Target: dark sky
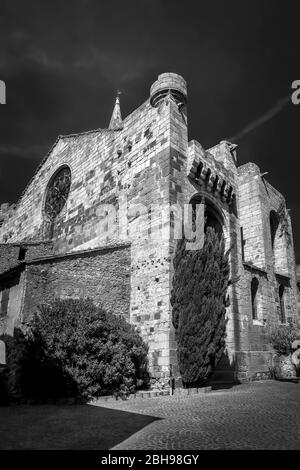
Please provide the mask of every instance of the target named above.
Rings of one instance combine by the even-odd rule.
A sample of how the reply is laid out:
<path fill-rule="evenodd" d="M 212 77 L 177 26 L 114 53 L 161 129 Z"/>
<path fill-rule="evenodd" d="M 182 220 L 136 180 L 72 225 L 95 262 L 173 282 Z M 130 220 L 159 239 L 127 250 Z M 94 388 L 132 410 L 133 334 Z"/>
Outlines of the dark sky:
<path fill-rule="evenodd" d="M 272 108 L 278 100 L 292 94 L 291 83 L 300 78 L 300 14 L 299 1 L 276 2 L 268 0 L 187 1 L 150 0 L 126 1 L 84 0 L 60 1 L 0 0 L 0 78 L 7 83 L 7 105 L 0 105 L 0 202 L 16 201 L 36 167 L 58 135 L 83 131 L 100 127 L 107 127 L 117 88 L 122 90 L 121 102 L 123 118 L 148 98 L 150 86 L 160 73 L 172 71 L 181 74 L 188 82 L 189 106 L 189 137 L 200 141 L 206 149 L 221 140 L 238 134 L 240 130 Z M 238 157 L 239 165 L 251 160 L 259 165 L 262 172 L 269 171 L 268 180 L 286 196 L 292 216 L 297 257 L 300 263 L 299 161 L 300 155 L 298 140 L 300 117 L 300 107 L 289 102 L 279 114 L 239 140 Z"/>

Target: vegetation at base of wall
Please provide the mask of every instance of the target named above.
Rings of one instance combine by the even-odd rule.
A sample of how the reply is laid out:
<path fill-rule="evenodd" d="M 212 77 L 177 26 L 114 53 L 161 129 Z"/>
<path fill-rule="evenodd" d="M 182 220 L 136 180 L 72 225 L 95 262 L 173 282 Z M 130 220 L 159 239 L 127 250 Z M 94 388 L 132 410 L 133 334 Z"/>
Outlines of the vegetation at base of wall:
<path fill-rule="evenodd" d="M 186 251 L 186 240 L 179 240 L 174 260 L 174 268 L 173 285 L 171 297 L 172 311 L 172 319 L 177 335 L 178 351 L 177 349 L 179 368 L 183 383 L 187 387 L 191 387 L 204 385 L 219 361 L 225 349 L 226 321 L 226 296 L 229 283 L 229 251 L 225 252 L 225 244 L 222 236 L 221 240 L 213 228 L 208 228 L 206 234 L 204 245 L 201 250 Z"/>
<path fill-rule="evenodd" d="M 24 367 L 28 360 L 29 352 L 29 344 L 26 337 L 20 329 L 15 328 L 13 337 L 8 335 L 1 336 L 1 339 L 5 342 L 6 350 L 6 360 L 7 366 L 1 375 L 1 401 L 17 400 L 22 398 L 24 390 L 24 384 L 26 380 L 26 372 Z"/>
<path fill-rule="evenodd" d="M 278 355 L 283 355 L 287 356 L 293 352 L 292 345 L 293 341 L 300 340 L 300 322 L 291 320 L 286 324 L 280 324 L 275 326 L 271 329 L 270 338 L 270 342 Z"/>
<path fill-rule="evenodd" d="M 70 299 L 62 300 L 56 299 L 49 305 L 41 305 L 38 312 L 34 317 L 29 330 L 24 335 L 19 329 L 13 337 L 6 337 L 8 370 L 7 385 L 9 396 L 13 399 L 24 397 L 79 397 L 87 399 L 110 394 L 125 395 L 147 386 L 149 379 L 147 368 L 147 358 L 148 348 L 132 325 L 128 324 L 124 318 L 110 314 L 100 307 L 96 307 L 90 299 Z"/>

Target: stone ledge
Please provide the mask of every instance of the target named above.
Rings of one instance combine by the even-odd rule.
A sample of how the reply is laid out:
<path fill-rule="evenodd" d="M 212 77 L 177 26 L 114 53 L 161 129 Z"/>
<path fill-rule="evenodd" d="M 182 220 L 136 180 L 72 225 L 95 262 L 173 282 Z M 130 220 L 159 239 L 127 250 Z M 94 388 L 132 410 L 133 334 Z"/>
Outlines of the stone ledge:
<path fill-rule="evenodd" d="M 114 243 L 105 245 L 95 248 L 84 250 L 75 250 L 71 252 L 53 254 L 53 255 L 46 256 L 32 259 L 25 263 L 28 265 L 39 263 L 43 262 L 52 261 L 63 259 L 71 257 L 78 257 L 96 255 L 103 252 L 122 249 L 127 248 L 131 246 L 130 242 Z"/>
<path fill-rule="evenodd" d="M 290 279 L 291 279 L 289 275 L 287 274 L 282 273 L 278 272 L 275 272 L 275 276 L 277 280 L 278 281 L 284 284 L 286 287 L 290 287 Z"/>
<path fill-rule="evenodd" d="M 267 277 L 268 275 L 267 271 L 263 268 L 258 267 L 253 264 L 249 262 L 243 262 L 243 264 L 244 268 L 252 272 L 254 272 L 252 271 L 258 272 L 262 274 Z"/>
<path fill-rule="evenodd" d="M 173 395 L 176 396 L 185 396 L 197 394 L 201 393 L 202 394 L 211 392 L 212 388 L 211 386 L 205 386 L 207 387 L 195 388 L 176 388 L 174 391 Z"/>

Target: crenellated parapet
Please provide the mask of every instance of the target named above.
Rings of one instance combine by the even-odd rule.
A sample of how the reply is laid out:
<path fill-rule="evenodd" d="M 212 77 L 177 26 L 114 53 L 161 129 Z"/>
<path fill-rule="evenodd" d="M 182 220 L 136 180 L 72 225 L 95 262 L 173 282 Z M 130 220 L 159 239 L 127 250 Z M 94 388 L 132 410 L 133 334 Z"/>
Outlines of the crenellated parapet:
<path fill-rule="evenodd" d="M 205 151 L 199 143 L 195 141 L 189 142 L 189 153 L 187 173 L 188 178 L 207 192 L 215 196 L 220 198 L 223 203 L 226 203 L 230 206 L 234 204 L 236 198 L 235 189 L 235 176 L 230 169 L 226 169 L 221 163 L 216 165 L 209 151 Z"/>

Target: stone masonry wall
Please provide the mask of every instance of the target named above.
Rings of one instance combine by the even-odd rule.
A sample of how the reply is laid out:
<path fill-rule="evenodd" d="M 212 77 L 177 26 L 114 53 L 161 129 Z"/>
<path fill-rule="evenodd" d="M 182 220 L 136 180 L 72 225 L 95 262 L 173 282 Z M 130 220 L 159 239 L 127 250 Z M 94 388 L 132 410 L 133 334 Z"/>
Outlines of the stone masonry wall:
<path fill-rule="evenodd" d="M 243 348 L 236 350 L 236 354 L 240 378 L 247 379 L 266 378 L 269 373 L 269 368 L 272 364 L 273 352 L 269 342 L 270 329 L 276 324 L 280 323 L 280 313 L 279 288 L 280 284 L 285 285 L 284 304 L 286 320 L 297 316 L 297 293 L 295 273 L 295 261 L 292 237 L 290 242 L 285 234 L 280 234 L 280 223 L 276 235 L 273 249 L 272 246 L 270 220 L 270 214 L 272 210 L 277 214 L 285 203 L 283 196 L 268 183 L 260 174 L 259 168 L 253 162 L 239 167 L 239 191 L 238 204 L 240 221 L 243 231 L 244 271 L 239 284 L 240 298 L 240 316 L 244 318 L 241 334 L 245 339 Z M 252 315 L 251 294 L 251 282 L 254 276 L 258 280 L 257 303 L 257 319 L 253 319 Z"/>
<path fill-rule="evenodd" d="M 171 99 L 166 99 L 161 102 L 155 110 L 154 118 L 147 130 L 147 135 L 151 134 L 154 139 L 144 153 L 144 164 L 148 168 L 143 172 L 137 173 L 134 177 L 132 189 L 128 194 L 128 205 L 139 204 L 146 208 L 144 216 L 132 220 L 129 224 L 133 234 L 139 233 L 132 241 L 132 262 L 131 321 L 139 327 L 142 335 L 147 339 L 150 347 L 150 367 L 153 377 L 162 384 L 167 384 L 174 355 L 170 337 L 171 318 L 170 295 L 171 286 L 170 281 L 171 258 L 170 253 L 170 215 L 168 205 L 174 201 L 173 195 L 182 191 L 178 176 L 186 154 L 179 154 L 180 145 L 187 147 L 187 128 L 175 102 Z"/>
<path fill-rule="evenodd" d="M 92 298 L 95 303 L 116 314 L 129 318 L 130 286 L 130 245 L 121 245 L 99 250 L 80 252 L 67 256 L 62 256 L 43 258 L 30 262 L 26 267 L 25 277 L 26 291 L 22 309 L 23 313 L 22 320 L 26 322 L 39 304 L 52 301 L 54 297 L 63 298 Z"/>

